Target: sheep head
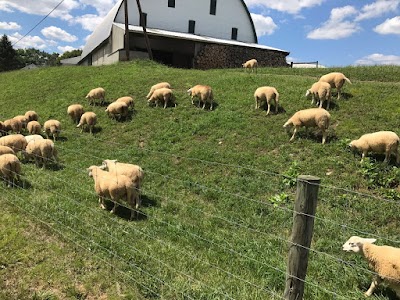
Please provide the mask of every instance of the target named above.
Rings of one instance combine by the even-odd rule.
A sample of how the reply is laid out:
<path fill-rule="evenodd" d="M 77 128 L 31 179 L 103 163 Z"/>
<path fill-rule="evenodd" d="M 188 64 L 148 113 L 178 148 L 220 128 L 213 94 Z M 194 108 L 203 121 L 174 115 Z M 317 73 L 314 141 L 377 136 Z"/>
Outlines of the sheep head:
<path fill-rule="evenodd" d="M 377 240 L 376 239 L 370 238 L 363 238 L 356 236 L 352 236 L 349 240 L 344 243 L 342 247 L 342 250 L 348 252 L 352 252 L 350 251 L 357 253 L 361 250 L 363 245 L 366 243 L 373 243 Z"/>
<path fill-rule="evenodd" d="M 309 91 L 308 89 L 305 95 L 305 97 L 308 97 L 311 93 L 310 89 Z"/>
<path fill-rule="evenodd" d="M 94 176 L 93 174 L 96 170 L 98 167 L 93 165 L 94 166 L 91 166 L 88 168 L 87 169 L 89 177 L 93 177 Z"/>

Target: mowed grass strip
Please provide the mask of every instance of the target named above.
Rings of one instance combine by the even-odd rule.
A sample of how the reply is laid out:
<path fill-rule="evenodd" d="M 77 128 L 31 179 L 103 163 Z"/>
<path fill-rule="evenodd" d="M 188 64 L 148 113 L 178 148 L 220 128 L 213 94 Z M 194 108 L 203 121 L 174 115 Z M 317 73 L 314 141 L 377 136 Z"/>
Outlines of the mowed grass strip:
<path fill-rule="evenodd" d="M 174 69 L 146 61 L 98 67 L 67 67 L 0 73 L 1 121 L 32 109 L 39 113 L 41 123 L 50 118 L 58 119 L 62 124 L 61 138 L 56 143 L 62 168 L 41 170 L 32 163 L 23 163 L 24 188 L 9 189 L 1 184 L 1 205 L 6 208 L 0 232 L 7 244 L 3 253 L 1 276 L 13 285 L 4 285 L 4 297 L 66 299 L 106 297 L 112 299 L 281 299 L 285 281 L 287 245 L 291 230 L 295 186 L 286 183 L 284 175 L 309 174 L 321 177 L 320 196 L 306 288 L 306 299 L 362 299 L 372 276 L 366 271 L 367 265 L 360 256 L 342 253 L 341 246 L 351 235 L 375 234 L 379 243 L 398 246 L 396 225 L 399 213 L 397 185 L 371 186 L 371 178 L 378 173 L 359 164 L 360 156 L 355 157 L 346 147 L 347 142 L 369 132 L 383 130 L 398 131 L 398 95 L 400 67 L 354 67 L 335 69 L 346 74 L 353 84 L 344 86 L 344 99 L 333 101 L 331 113 L 335 129 L 330 129 L 327 145 L 321 145 L 321 135 L 312 130 L 307 134 L 303 129 L 293 143 L 288 142 L 290 136 L 281 126 L 297 110 L 310 107 L 310 100 L 304 98 L 305 91 L 322 75 L 334 69 L 279 69 L 261 68 L 259 74 L 247 74 L 240 69 L 202 71 Z M 99 165 L 103 159 L 114 159 L 141 165 L 146 173 L 143 185 L 143 206 L 139 220 L 127 222 L 128 211 L 121 206 L 116 216 L 100 209 L 93 188 L 93 179 L 88 177 L 86 168 L 94 164 Z M 135 111 L 130 119 L 122 122 L 108 118 L 102 106 L 89 106 L 85 96 L 89 90 L 99 86 L 105 88 L 107 102 L 129 95 L 135 97 Z M 151 85 L 161 81 L 170 81 L 177 99 L 177 108 L 149 107 L 145 98 Z M 67 106 L 80 102 L 87 111 L 93 111 L 99 116 L 95 135 L 80 132 L 66 114 Z M 254 91 L 258 86 L 275 86 L 280 94 L 280 112 L 266 117 L 266 110 L 255 110 Z M 217 105 L 213 111 L 202 110 L 192 104 L 186 90 L 198 83 L 212 86 Z M 50 265 L 67 266 L 63 277 L 57 268 L 42 267 L 39 259 L 28 259 L 33 267 L 27 269 L 24 264 L 12 264 L 21 256 L 41 257 Z M 394 182 L 395 167 L 389 164 L 381 181 Z M 382 288 L 373 296 L 377 299 L 391 299 L 390 291 Z M 380 167 L 383 157 L 374 155 L 373 163 Z M 38 242 L 36 236 L 50 240 L 55 244 Z M 63 255 L 64 249 L 71 249 L 72 255 Z M 27 227 L 30 233 L 22 237 Z"/>

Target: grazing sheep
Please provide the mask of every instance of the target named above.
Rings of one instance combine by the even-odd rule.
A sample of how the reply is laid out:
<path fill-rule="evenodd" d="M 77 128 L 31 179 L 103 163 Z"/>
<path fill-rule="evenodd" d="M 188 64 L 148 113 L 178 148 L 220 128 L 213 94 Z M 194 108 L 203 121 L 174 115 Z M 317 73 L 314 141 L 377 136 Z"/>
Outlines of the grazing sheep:
<path fill-rule="evenodd" d="M 343 73 L 337 72 L 333 72 L 324 75 L 318 80 L 320 81 L 329 83 L 331 86 L 331 88 L 336 88 L 338 93 L 338 95 L 337 99 L 340 99 L 341 97 L 341 89 L 346 81 L 350 84 L 351 84 L 351 82 Z"/>
<path fill-rule="evenodd" d="M 278 113 L 279 99 L 279 94 L 275 87 L 263 86 L 265 87 L 261 87 L 257 88 L 254 94 L 255 102 L 256 103 L 255 107 L 256 109 L 260 108 L 262 102 L 264 101 L 266 102 L 268 107 L 267 112 L 267 116 L 270 112 L 270 107 L 272 99 L 273 100 L 275 104 L 275 113 Z"/>
<path fill-rule="evenodd" d="M 15 156 L 15 153 L 12 148 L 8 147 L 9 146 L 4 146 L 0 145 L 0 155 L 7 154 L 14 154 Z"/>
<path fill-rule="evenodd" d="M 322 108 L 312 108 L 308 109 L 302 110 L 296 112 L 283 126 L 285 128 L 289 128 L 290 125 L 295 127 L 290 141 L 292 141 L 300 127 L 305 126 L 307 131 L 307 127 L 318 127 L 322 132 L 322 144 L 325 144 L 326 139 L 327 135 L 327 130 L 330 124 L 330 116 L 329 112 Z"/>
<path fill-rule="evenodd" d="M 204 109 L 207 101 L 208 102 L 210 103 L 210 110 L 214 109 L 213 108 L 213 104 L 214 100 L 213 92 L 211 87 L 206 85 L 197 85 L 187 90 L 187 92 L 191 97 L 192 104 L 194 104 L 194 97 L 197 97 L 199 100 L 199 105 L 200 107 L 200 102 L 203 102 L 203 106 L 202 109 Z"/>
<path fill-rule="evenodd" d="M 153 91 L 153 92 L 148 100 L 148 103 L 155 103 L 157 108 L 158 106 L 159 101 L 163 101 L 164 103 L 164 110 L 167 106 L 168 102 L 169 102 L 173 103 L 176 108 L 175 97 L 171 89 L 167 88 L 160 88 Z"/>
<path fill-rule="evenodd" d="M 246 69 L 250 69 L 252 73 L 253 72 L 256 71 L 257 74 L 258 63 L 256 59 L 251 59 L 242 64 L 242 66 L 245 70 L 246 72 Z"/>
<path fill-rule="evenodd" d="M 31 141 L 43 140 L 44 139 L 43 136 L 42 136 L 38 134 L 33 134 L 35 135 L 29 135 L 25 136 L 25 139 L 28 145 Z"/>
<path fill-rule="evenodd" d="M 370 151 L 380 154 L 385 152 L 385 158 L 384 162 L 388 162 L 390 158 L 390 154 L 393 153 L 396 158 L 396 163 L 399 163 L 400 159 L 398 152 L 399 142 L 399 138 L 397 134 L 391 131 L 381 131 L 362 135 L 359 139 L 350 142 L 349 146 L 353 151 L 357 150 L 362 152 L 362 156 L 361 163 L 365 157 L 368 153 Z"/>
<path fill-rule="evenodd" d="M 45 168 L 48 164 L 52 162 L 57 164 L 57 152 L 54 145 L 54 142 L 48 139 L 37 140 L 32 141 L 27 144 L 25 152 L 26 152 L 26 157 L 28 160 L 33 157 L 35 160 L 36 167 L 40 167 Z"/>
<path fill-rule="evenodd" d="M 12 118 L 14 119 L 10 119 L 6 120 L 3 122 L 4 126 L 4 132 L 8 133 L 9 132 L 20 133 L 22 130 L 22 124 L 19 120 Z"/>
<path fill-rule="evenodd" d="M 67 107 L 67 113 L 73 121 L 73 122 L 77 124 L 79 121 L 84 112 L 84 109 L 82 105 L 80 104 L 73 104 Z"/>
<path fill-rule="evenodd" d="M 171 89 L 171 85 L 167 82 L 161 82 L 156 84 L 151 87 L 149 93 L 147 94 L 146 99 L 149 99 L 152 95 L 155 90 L 162 88 L 166 88 Z"/>
<path fill-rule="evenodd" d="M 61 131 L 61 123 L 57 120 L 52 119 L 47 121 L 46 121 L 43 126 L 43 129 L 48 139 L 51 136 L 53 136 L 53 140 L 55 141 L 57 137 L 58 138 Z"/>
<path fill-rule="evenodd" d="M 375 289 L 382 281 L 395 291 L 396 294 L 400 299 L 400 248 L 397 248 L 389 246 L 380 246 L 372 244 L 377 240 L 375 239 L 367 238 L 363 238 L 356 236 L 352 236 L 343 246 L 343 251 L 350 252 L 361 253 L 368 262 L 371 269 L 377 273 L 373 277 L 371 284 L 364 296 L 371 296 Z"/>
<path fill-rule="evenodd" d="M 41 132 L 41 126 L 39 122 L 37 121 L 29 121 L 27 125 L 27 130 L 31 135 L 36 134 L 40 134 Z"/>
<path fill-rule="evenodd" d="M 94 125 L 96 125 L 97 121 L 97 115 L 93 112 L 85 112 L 81 117 L 78 125 L 77 126 L 78 128 L 81 127 L 81 132 L 83 132 L 84 128 L 84 127 L 89 129 L 90 133 L 93 134 L 92 130 L 93 130 Z"/>
<path fill-rule="evenodd" d="M 31 111 L 27 111 L 25 114 L 26 119 L 27 117 L 28 122 L 33 121 L 38 121 L 38 115 L 35 111 L 29 110 Z"/>
<path fill-rule="evenodd" d="M 21 164 L 18 158 L 13 154 L 4 154 L 0 156 L 0 173 L 7 184 L 9 188 L 10 187 L 15 184 L 15 180 L 20 181 L 21 168 Z"/>
<path fill-rule="evenodd" d="M 136 214 L 135 210 L 138 209 L 139 202 L 138 198 L 137 187 L 133 181 L 128 177 L 124 175 L 119 175 L 109 172 L 103 170 L 97 166 L 91 166 L 88 168 L 89 176 L 94 178 L 95 188 L 96 193 L 99 197 L 99 201 L 101 208 L 105 209 L 104 198 L 109 198 L 114 202 L 114 206 L 110 213 L 115 213 L 115 211 L 118 206 L 118 202 L 122 200 L 129 204 L 131 208 L 131 221 Z"/>
<path fill-rule="evenodd" d="M 27 142 L 25 138 L 22 134 L 14 134 L 6 136 L 0 138 L 0 145 L 10 147 L 16 154 L 21 151 L 22 152 L 24 152 L 25 148 L 26 148 Z"/>
<path fill-rule="evenodd" d="M 101 105 L 104 103 L 105 99 L 105 91 L 103 88 L 99 87 L 94 89 L 93 89 L 89 91 L 89 92 L 85 98 L 88 99 L 90 105 L 94 104 L 94 100 L 96 99 L 100 99 L 100 103 Z"/>
<path fill-rule="evenodd" d="M 123 96 L 125 97 L 121 97 L 114 101 L 117 102 L 124 102 L 129 107 L 133 109 L 134 109 L 134 99 L 132 97 L 128 96 Z"/>
<path fill-rule="evenodd" d="M 310 89 L 308 89 L 305 95 L 308 98 L 310 94 L 312 99 L 311 101 L 311 105 L 312 104 L 316 103 L 318 105 L 319 103 L 319 107 L 322 108 L 324 102 L 328 102 L 327 103 L 326 109 L 329 109 L 331 98 L 331 87 L 329 83 L 323 82 L 315 82 Z"/>
<path fill-rule="evenodd" d="M 25 129 L 28 122 L 27 116 L 26 118 L 25 115 L 19 115 L 17 116 L 16 116 L 12 119 L 18 120 L 21 124 L 23 129 Z"/>
<path fill-rule="evenodd" d="M 118 162 L 118 160 L 103 160 L 102 165 L 100 168 L 108 171 L 115 174 L 119 174 L 127 176 L 136 184 L 138 191 L 139 198 L 139 202 L 137 204 L 137 208 L 140 207 L 140 190 L 141 186 L 144 176 L 144 172 L 142 168 L 140 166 L 132 164 Z"/>
<path fill-rule="evenodd" d="M 105 111 L 106 111 L 109 117 L 114 118 L 119 118 L 117 119 L 125 118 L 127 117 L 129 113 L 129 109 L 127 104 L 124 102 L 111 102 L 113 103 L 109 104 Z"/>

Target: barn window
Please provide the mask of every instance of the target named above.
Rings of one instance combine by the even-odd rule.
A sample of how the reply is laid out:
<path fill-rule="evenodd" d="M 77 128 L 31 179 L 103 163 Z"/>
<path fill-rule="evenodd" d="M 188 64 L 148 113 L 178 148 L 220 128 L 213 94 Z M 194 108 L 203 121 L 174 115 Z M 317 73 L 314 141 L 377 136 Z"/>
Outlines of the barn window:
<path fill-rule="evenodd" d="M 232 28 L 231 37 L 232 40 L 237 40 L 238 28 Z"/>
<path fill-rule="evenodd" d="M 170 7 L 174 8 L 175 6 L 175 0 L 168 0 L 168 7 Z"/>
<path fill-rule="evenodd" d="M 216 15 L 216 8 L 217 0 L 211 0 L 210 3 L 210 14 L 212 15 Z"/>
<path fill-rule="evenodd" d="M 140 26 L 145 27 L 147 26 L 147 13 L 142 13 L 141 17 L 140 18 Z"/>
<path fill-rule="evenodd" d="M 194 35 L 195 31 L 195 21 L 193 20 L 189 20 L 189 24 L 188 31 L 189 33 L 193 33 Z"/>

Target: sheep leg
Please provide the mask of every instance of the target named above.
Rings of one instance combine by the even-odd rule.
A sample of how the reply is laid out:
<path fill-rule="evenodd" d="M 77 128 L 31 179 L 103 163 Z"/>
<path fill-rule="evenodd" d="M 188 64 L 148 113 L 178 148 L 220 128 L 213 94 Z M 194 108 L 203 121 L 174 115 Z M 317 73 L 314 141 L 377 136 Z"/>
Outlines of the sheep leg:
<path fill-rule="evenodd" d="M 202 109 L 204 110 L 205 109 L 206 101 L 208 100 L 204 99 L 203 100 L 203 105 Z"/>
<path fill-rule="evenodd" d="M 362 157 L 360 162 L 362 163 L 364 159 L 367 154 L 367 152 L 365 151 L 362 152 Z"/>
<path fill-rule="evenodd" d="M 266 114 L 267 116 L 270 112 L 270 102 L 267 102 L 268 109 L 267 110 L 267 114 Z"/>
<path fill-rule="evenodd" d="M 366 293 L 365 291 L 365 296 L 371 296 L 374 291 L 378 285 L 382 282 L 382 279 L 378 276 L 374 276 L 374 277 L 368 290 L 367 291 Z"/>
<path fill-rule="evenodd" d="M 330 105 L 330 100 L 328 97 L 327 102 L 327 111 L 329 109 Z"/>
<path fill-rule="evenodd" d="M 259 107 L 259 101 L 258 97 L 255 97 L 255 109 L 258 109 Z"/>
<path fill-rule="evenodd" d="M 109 212 L 113 214 L 114 214 L 118 206 L 118 204 L 115 200 L 114 205 L 111 211 Z"/>
<path fill-rule="evenodd" d="M 213 110 L 213 101 L 211 99 L 211 103 L 210 110 Z"/>
<path fill-rule="evenodd" d="M 194 104 L 194 96 L 192 94 L 191 98 L 191 102 L 193 106 Z"/>
<path fill-rule="evenodd" d="M 322 134 L 323 134 L 322 139 L 322 144 L 325 144 L 327 136 L 327 132 L 325 131 L 323 131 Z"/>
<path fill-rule="evenodd" d="M 278 102 L 276 98 L 275 101 L 275 113 L 278 113 Z"/>
<path fill-rule="evenodd" d="M 291 138 L 289 141 L 289 142 L 293 141 L 294 138 L 298 130 L 298 126 L 295 126 L 292 137 Z"/>
<path fill-rule="evenodd" d="M 100 206 L 102 209 L 106 209 L 106 206 L 104 205 L 104 201 L 103 197 L 99 196 L 99 202 Z"/>

